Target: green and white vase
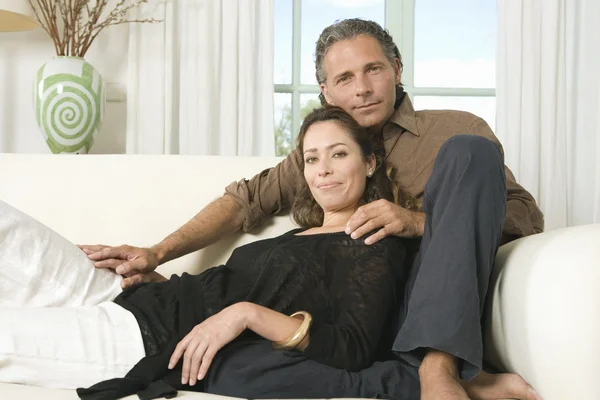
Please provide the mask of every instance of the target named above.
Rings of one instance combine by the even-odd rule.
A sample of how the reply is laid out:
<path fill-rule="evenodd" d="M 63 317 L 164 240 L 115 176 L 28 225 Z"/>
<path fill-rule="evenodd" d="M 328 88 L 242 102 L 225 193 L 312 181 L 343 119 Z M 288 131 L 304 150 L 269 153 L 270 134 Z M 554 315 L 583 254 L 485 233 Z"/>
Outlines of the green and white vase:
<path fill-rule="evenodd" d="M 38 71 L 34 86 L 34 102 L 37 123 L 52 153 L 88 154 L 101 126 L 104 114 L 105 104 L 105 91 L 103 79 L 90 63 L 79 57 L 58 56 L 41 67 Z"/>

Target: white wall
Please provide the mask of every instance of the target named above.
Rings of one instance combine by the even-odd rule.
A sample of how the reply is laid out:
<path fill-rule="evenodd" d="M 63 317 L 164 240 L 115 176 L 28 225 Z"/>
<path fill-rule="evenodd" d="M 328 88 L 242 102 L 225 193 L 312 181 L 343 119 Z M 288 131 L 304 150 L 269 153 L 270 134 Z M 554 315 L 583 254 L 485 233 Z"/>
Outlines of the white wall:
<path fill-rule="evenodd" d="M 0 152 L 19 153 L 50 153 L 36 124 L 32 101 L 32 84 L 38 68 L 55 56 L 53 44 L 42 27 L 30 32 L 0 33 Z M 128 51 L 128 25 L 118 25 L 109 27 L 100 34 L 85 57 L 99 72 L 107 83 L 117 83 L 126 88 Z M 125 153 L 126 121 L 126 102 L 107 102 L 103 125 L 90 153 Z"/>

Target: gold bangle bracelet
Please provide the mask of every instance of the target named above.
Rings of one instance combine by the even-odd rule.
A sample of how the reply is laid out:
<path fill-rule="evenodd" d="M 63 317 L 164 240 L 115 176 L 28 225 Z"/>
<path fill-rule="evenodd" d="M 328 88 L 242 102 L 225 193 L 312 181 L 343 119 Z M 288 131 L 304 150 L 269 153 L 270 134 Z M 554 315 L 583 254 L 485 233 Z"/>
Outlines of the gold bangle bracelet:
<path fill-rule="evenodd" d="M 297 347 L 304 339 L 307 335 L 312 324 L 312 316 L 307 312 L 303 311 L 299 311 L 291 315 L 290 317 L 295 318 L 299 316 L 303 316 L 303 320 L 301 324 L 294 334 L 289 338 L 283 341 L 277 341 L 273 342 L 274 349 L 283 350 L 291 350 Z"/>

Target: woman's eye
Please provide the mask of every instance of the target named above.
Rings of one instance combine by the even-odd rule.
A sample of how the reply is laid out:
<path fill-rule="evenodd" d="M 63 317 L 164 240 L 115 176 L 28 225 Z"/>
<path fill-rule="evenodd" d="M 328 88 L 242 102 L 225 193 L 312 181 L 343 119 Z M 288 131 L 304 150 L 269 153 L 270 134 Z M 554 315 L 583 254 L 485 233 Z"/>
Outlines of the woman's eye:
<path fill-rule="evenodd" d="M 339 158 L 344 157 L 348 154 L 344 152 L 338 152 L 334 154 L 333 157 Z"/>
<path fill-rule="evenodd" d="M 305 163 L 309 164 L 314 162 L 317 159 L 314 157 L 310 157 L 306 159 L 305 162 Z"/>

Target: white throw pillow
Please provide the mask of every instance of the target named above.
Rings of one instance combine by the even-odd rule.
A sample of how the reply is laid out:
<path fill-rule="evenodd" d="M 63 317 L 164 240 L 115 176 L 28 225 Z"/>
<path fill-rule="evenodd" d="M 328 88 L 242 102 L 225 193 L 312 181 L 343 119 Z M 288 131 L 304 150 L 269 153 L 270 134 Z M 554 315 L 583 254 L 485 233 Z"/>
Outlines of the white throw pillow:
<path fill-rule="evenodd" d="M 108 270 L 95 268 L 85 253 L 74 244 L 36 220 L 4 202 L 0 200 L 0 306 L 13 307 L 57 307 L 93 305 L 112 300 L 121 292 L 120 282 L 123 278 Z"/>

